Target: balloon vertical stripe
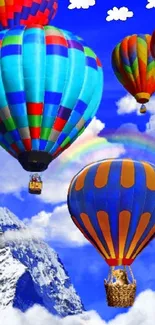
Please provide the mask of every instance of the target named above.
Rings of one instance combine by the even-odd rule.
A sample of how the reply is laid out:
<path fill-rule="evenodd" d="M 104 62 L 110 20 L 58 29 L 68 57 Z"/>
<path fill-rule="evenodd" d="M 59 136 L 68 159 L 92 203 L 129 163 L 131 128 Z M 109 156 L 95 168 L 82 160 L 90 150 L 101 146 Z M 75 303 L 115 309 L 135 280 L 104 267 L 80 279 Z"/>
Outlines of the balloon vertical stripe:
<path fill-rule="evenodd" d="M 99 238 L 98 237 L 98 236 L 95 231 L 90 221 L 89 216 L 83 213 L 82 212 L 80 216 L 83 223 L 85 227 L 88 231 L 90 235 L 97 244 L 102 253 L 105 257 L 106 258 L 108 259 L 109 257 Z"/>
<path fill-rule="evenodd" d="M 136 257 L 145 247 L 155 236 L 155 227 L 154 225 L 148 234 L 139 246 L 137 250 L 135 252 L 133 256 L 132 254 L 132 259 L 135 259 Z"/>
<path fill-rule="evenodd" d="M 124 254 L 125 246 L 129 229 L 131 217 L 131 212 L 127 211 L 121 211 L 119 214 L 119 245 L 119 257 L 122 261 Z"/>
<path fill-rule="evenodd" d="M 111 234 L 109 221 L 108 214 L 103 211 L 99 211 L 98 213 L 97 211 L 97 216 L 98 222 L 102 232 L 104 238 L 107 243 L 109 250 L 111 252 L 111 256 L 114 260 L 116 257 L 114 248 Z"/>
<path fill-rule="evenodd" d="M 89 240 L 92 244 L 93 246 L 94 244 L 94 243 L 92 239 L 90 239 L 90 236 L 89 238 L 86 232 L 85 232 L 76 219 L 72 216 L 72 219 L 75 224 L 79 229 L 87 240 Z M 103 254 L 97 244 L 96 243 L 96 248 L 100 255 L 103 256 Z"/>
<path fill-rule="evenodd" d="M 126 256 L 126 258 L 130 258 L 130 257 L 138 242 L 148 225 L 150 221 L 151 215 L 150 213 L 143 213 L 140 218 L 139 223 L 136 230 L 134 237 L 129 248 L 128 252 Z"/>
<path fill-rule="evenodd" d="M 109 173 L 110 171 L 110 167 L 113 160 L 108 160 L 107 165 L 106 163 L 106 167 L 104 163 L 99 165 L 99 167 L 98 167 L 94 182 L 95 187 L 100 188 L 101 188 L 107 185 Z"/>

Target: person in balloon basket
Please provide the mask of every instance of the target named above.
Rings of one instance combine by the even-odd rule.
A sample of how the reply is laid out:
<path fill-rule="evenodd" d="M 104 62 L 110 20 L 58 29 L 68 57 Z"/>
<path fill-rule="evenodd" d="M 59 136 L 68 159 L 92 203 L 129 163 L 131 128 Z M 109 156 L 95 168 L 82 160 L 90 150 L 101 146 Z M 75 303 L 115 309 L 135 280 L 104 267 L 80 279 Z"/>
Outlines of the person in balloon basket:
<path fill-rule="evenodd" d="M 33 176 L 32 174 L 32 182 L 41 182 L 41 178 L 38 174 L 34 174 Z"/>

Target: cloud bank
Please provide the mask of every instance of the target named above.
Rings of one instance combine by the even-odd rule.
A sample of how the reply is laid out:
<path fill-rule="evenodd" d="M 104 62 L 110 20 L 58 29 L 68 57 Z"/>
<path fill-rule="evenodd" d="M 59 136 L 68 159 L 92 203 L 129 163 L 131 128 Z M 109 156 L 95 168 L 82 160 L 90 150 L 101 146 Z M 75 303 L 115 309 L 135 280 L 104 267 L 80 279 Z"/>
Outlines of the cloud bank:
<path fill-rule="evenodd" d="M 30 309 L 25 313 L 23 313 L 9 306 L 5 311 L 1 311 L 0 318 L 3 325 L 35 325 L 33 324 L 42 325 L 77 325 L 137 325 L 143 324 L 148 325 L 154 325 L 155 313 L 155 293 L 151 290 L 146 290 L 139 295 L 136 300 L 134 305 L 127 313 L 123 313 L 117 316 L 112 320 L 111 319 L 108 323 L 101 319 L 99 315 L 95 311 L 91 311 L 87 312 L 82 315 L 70 316 L 61 319 L 48 313 L 45 309 L 37 305 Z"/>

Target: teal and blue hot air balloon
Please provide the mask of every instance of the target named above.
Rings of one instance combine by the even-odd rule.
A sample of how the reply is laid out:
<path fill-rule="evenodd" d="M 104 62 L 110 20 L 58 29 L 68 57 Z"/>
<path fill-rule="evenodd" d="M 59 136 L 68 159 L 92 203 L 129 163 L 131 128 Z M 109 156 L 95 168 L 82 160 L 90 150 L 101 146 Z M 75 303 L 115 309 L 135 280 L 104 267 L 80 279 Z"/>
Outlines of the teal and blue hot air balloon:
<path fill-rule="evenodd" d="M 134 300 L 136 286 L 130 266 L 136 258 L 155 236 L 155 167 L 145 162 L 139 162 L 126 159 L 108 159 L 91 164 L 87 166 L 75 176 L 71 182 L 68 194 L 68 206 L 70 214 L 74 223 L 84 235 L 98 251 L 111 268 L 111 273 L 108 282 L 105 282 L 108 302 L 110 306 L 124 307 L 131 306 Z M 119 281 L 126 281 L 126 271 L 121 270 L 113 271 L 113 268 L 120 265 L 129 267 L 133 280 L 132 284 L 126 285 L 126 282 L 121 286 L 113 285 L 113 276 L 117 276 Z"/>
<path fill-rule="evenodd" d="M 21 26 L 0 32 L 0 141 L 0 145 L 18 160 L 22 166 L 26 171 L 39 172 L 46 170 L 50 162 L 58 156 L 63 151 L 83 132 L 94 116 L 99 106 L 101 100 L 103 88 L 103 73 L 100 61 L 96 55 L 90 48 L 86 46 L 82 39 L 69 32 L 61 30 L 51 26 L 44 27 L 35 25 L 30 27 Z"/>

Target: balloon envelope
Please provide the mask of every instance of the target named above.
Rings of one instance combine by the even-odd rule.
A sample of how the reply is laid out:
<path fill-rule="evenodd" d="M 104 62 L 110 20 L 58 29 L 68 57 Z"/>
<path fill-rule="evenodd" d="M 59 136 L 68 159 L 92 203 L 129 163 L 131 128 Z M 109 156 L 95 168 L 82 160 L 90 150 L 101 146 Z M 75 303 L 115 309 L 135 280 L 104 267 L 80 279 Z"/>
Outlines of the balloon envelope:
<path fill-rule="evenodd" d="M 28 26 L 33 24 L 48 25 L 53 18 L 55 17 L 58 7 L 58 0 L 0 0 L 0 30 L 6 29 L 14 27 L 18 25 L 26 25 Z"/>
<path fill-rule="evenodd" d="M 84 44 L 82 40 L 71 33 L 49 26 L 44 27 L 24 28 L 23 26 L 6 31 L 0 32 L 1 55 L 0 64 L 0 144 L 21 163 L 24 169 L 30 171 L 42 171 L 46 169 L 49 163 L 71 144 L 84 130 L 94 116 L 99 106 L 102 95 L 103 85 L 103 74 L 100 61 L 94 52 Z"/>
<path fill-rule="evenodd" d="M 149 101 L 150 97 L 155 91 L 155 63 L 151 55 L 150 48 L 151 35 L 146 35 L 141 34 L 137 35 L 134 35 L 124 38 L 122 42 L 117 45 L 113 51 L 112 56 L 112 66 L 115 74 L 118 79 L 129 93 L 133 95 L 139 103 L 145 103 Z"/>
<path fill-rule="evenodd" d="M 151 42 L 150 46 L 152 57 L 155 58 L 155 31 L 154 31 L 151 38 Z"/>
<path fill-rule="evenodd" d="M 125 265 L 130 265 L 139 254 L 155 235 L 155 168 L 144 162 L 138 162 L 126 159 L 122 160 L 115 160 L 111 159 L 94 163 L 86 167 L 74 177 L 70 185 L 68 196 L 68 206 L 72 219 L 76 225 L 84 235 L 95 247 L 110 266 Z"/>

